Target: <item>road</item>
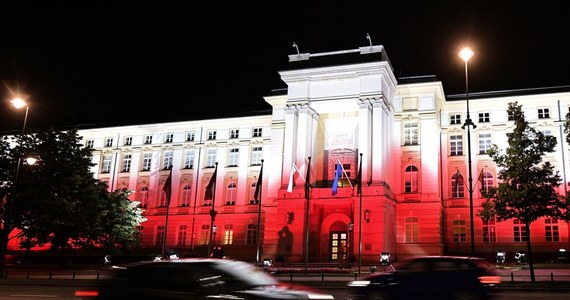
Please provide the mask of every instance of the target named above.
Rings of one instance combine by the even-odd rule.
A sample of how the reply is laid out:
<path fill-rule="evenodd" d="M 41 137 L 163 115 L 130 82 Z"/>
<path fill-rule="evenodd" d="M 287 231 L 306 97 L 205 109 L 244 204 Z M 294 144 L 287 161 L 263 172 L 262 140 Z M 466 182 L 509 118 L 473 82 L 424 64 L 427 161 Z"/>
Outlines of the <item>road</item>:
<path fill-rule="evenodd" d="M 26 284 L 18 283 L 10 284 L 4 283 L 0 285 L 0 300 L 37 300 L 39 299 L 76 300 L 73 295 L 75 290 L 82 285 L 62 285 L 54 281 L 52 285 L 40 284 Z M 528 290 L 506 290 L 498 293 L 496 300 L 527 300 L 540 299 L 557 300 L 568 299 L 570 296 L 570 290 L 560 291 Z M 336 299 L 346 299 L 347 292 L 345 288 L 333 287 L 335 288 L 320 288 L 331 293 L 332 293 Z"/>

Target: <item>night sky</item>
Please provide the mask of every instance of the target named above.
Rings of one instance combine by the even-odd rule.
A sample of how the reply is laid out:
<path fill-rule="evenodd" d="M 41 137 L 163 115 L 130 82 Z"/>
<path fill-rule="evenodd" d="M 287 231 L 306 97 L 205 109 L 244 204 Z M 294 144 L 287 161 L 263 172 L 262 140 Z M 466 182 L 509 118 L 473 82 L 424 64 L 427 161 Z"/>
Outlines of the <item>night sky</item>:
<path fill-rule="evenodd" d="M 463 45 L 470 45 L 476 54 L 469 62 L 469 92 L 476 92 L 570 85 L 568 47 L 570 36 L 570 5 L 562 1 L 377 1 L 214 1 L 209 6 L 190 1 L 158 1 L 142 5 L 135 1 L 114 1 L 112 5 L 96 4 L 51 5 L 21 4 L 16 7 L 3 8 L 0 17 L 0 78 L 1 82 L 0 132 L 21 130 L 25 112 L 16 110 L 8 103 L 14 93 L 26 94 L 30 103 L 27 128 L 130 125 L 221 117 L 271 109 L 262 98 L 285 86 L 277 72 L 286 69 L 289 54 L 295 54 L 294 41 L 302 54 L 352 49 L 369 45 L 366 35 L 370 34 L 373 44 L 385 46 L 397 77 L 435 75 L 442 83 L 447 95 L 465 93 L 464 64 L 457 54 Z"/>

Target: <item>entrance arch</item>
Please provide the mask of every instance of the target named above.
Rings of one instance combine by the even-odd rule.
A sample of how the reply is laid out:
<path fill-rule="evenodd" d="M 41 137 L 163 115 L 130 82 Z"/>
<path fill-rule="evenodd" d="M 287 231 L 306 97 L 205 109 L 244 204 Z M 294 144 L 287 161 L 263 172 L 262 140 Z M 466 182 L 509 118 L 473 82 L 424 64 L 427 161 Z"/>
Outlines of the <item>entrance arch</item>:
<path fill-rule="evenodd" d="M 333 213 L 324 219 L 321 225 L 320 231 L 322 232 L 321 239 L 321 244 L 322 248 L 325 253 L 321 253 L 321 257 L 326 258 L 327 261 L 339 261 L 337 260 L 342 257 L 344 251 L 349 258 L 352 254 L 352 238 L 348 229 L 348 224 L 352 222 L 348 215 L 341 213 Z M 346 247 L 346 251 L 342 249 L 343 243 Z"/>

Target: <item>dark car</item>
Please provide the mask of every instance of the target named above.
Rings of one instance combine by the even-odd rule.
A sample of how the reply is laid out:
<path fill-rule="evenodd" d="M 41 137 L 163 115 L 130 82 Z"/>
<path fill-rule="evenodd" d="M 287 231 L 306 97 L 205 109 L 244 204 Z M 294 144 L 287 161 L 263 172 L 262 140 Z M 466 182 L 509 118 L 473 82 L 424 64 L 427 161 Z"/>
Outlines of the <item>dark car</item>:
<path fill-rule="evenodd" d="M 253 265 L 246 262 L 226 259 L 214 259 L 186 258 L 182 259 L 155 261 L 146 261 L 127 264 L 111 268 L 109 278 L 101 280 L 96 288 L 79 290 L 75 292 L 76 299 L 151 299 L 155 300 L 164 299 L 334 299 L 334 296 L 306 287 L 288 285 L 279 281 L 270 275 L 258 269 Z"/>
<path fill-rule="evenodd" d="M 495 270 L 493 265 L 482 258 L 450 256 L 423 256 L 404 260 L 393 266 L 385 272 L 370 274 L 349 282 L 349 299 L 353 300 L 360 299 L 445 299 L 453 300 L 492 299 L 495 294 L 497 286 L 501 284 L 501 277 Z"/>

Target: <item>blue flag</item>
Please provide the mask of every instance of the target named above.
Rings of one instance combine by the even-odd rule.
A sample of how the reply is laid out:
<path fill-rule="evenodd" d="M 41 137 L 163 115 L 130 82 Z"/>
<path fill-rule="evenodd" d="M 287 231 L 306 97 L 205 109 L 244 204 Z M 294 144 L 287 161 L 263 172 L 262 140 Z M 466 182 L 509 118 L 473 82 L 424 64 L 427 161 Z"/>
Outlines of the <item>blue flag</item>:
<path fill-rule="evenodd" d="M 338 182 L 342 172 L 341 164 L 339 162 L 336 166 L 335 176 L 333 181 L 332 190 L 332 194 L 333 196 L 337 194 L 338 186 Z"/>

